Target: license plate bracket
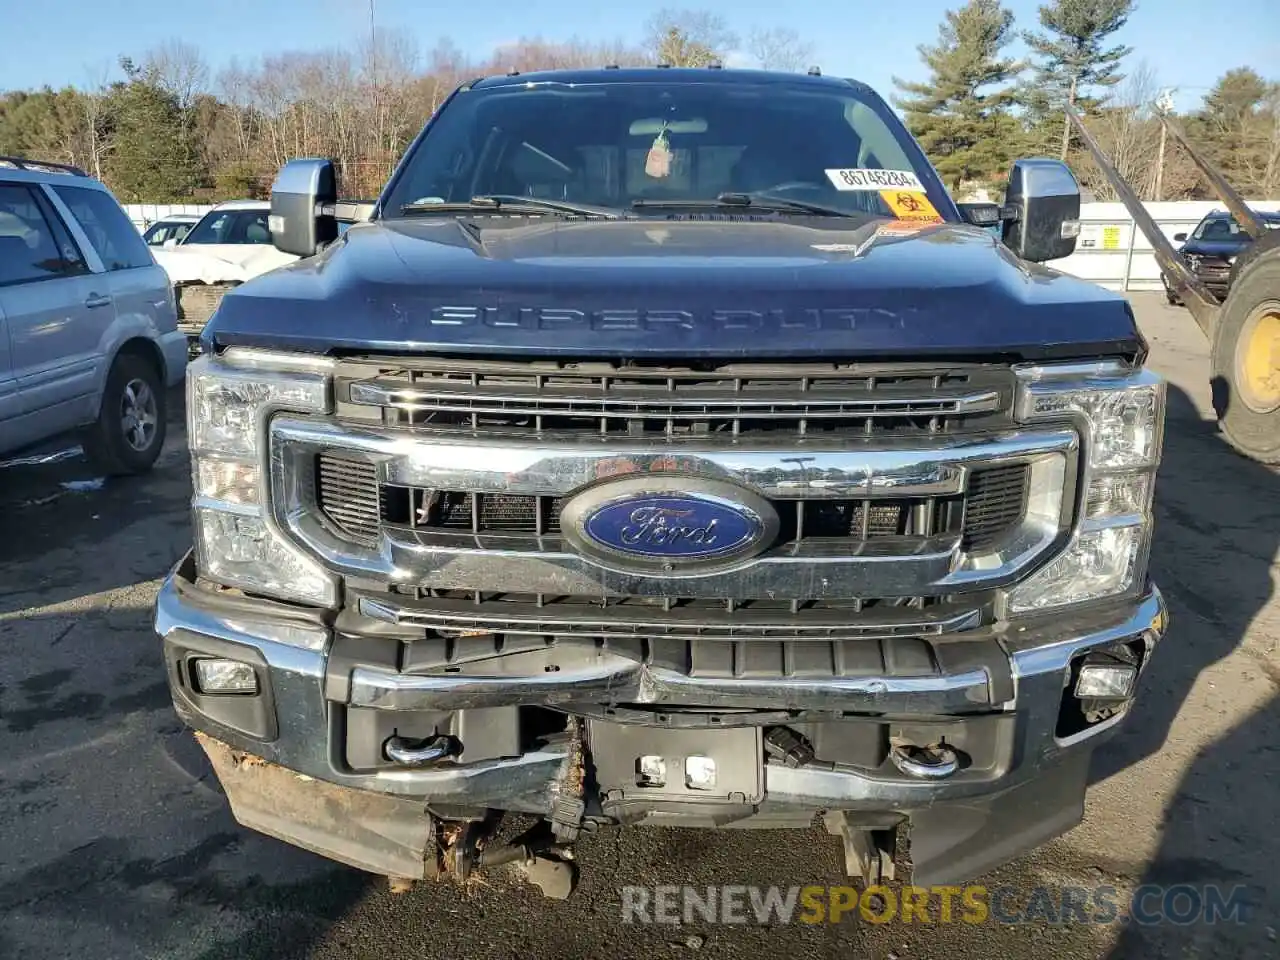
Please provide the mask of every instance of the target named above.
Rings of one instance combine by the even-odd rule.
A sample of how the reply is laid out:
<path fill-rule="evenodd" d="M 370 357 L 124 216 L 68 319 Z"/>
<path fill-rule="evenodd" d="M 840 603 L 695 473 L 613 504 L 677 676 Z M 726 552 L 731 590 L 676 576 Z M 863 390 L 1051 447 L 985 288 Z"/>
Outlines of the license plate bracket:
<path fill-rule="evenodd" d="M 748 804 L 759 803 L 764 793 L 762 729 L 757 727 L 671 729 L 591 720 L 587 726 L 587 737 L 601 794 L 616 801 L 678 801 Z M 659 783 L 654 775 L 652 758 L 660 758 L 664 774 Z M 708 762 L 714 767 L 714 783 L 706 783 Z"/>

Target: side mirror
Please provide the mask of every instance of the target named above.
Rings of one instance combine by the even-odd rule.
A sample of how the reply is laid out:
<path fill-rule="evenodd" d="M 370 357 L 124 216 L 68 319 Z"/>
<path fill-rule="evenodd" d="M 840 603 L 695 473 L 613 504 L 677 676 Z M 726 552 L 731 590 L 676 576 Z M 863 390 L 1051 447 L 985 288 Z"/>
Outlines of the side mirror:
<path fill-rule="evenodd" d="M 165 240 L 161 246 L 165 249 L 175 248 L 179 242 L 178 238 L 172 237 Z"/>
<path fill-rule="evenodd" d="M 1174 234 L 1173 239 L 1176 242 L 1186 242 L 1188 235 L 1186 232 L 1179 232 Z"/>
<path fill-rule="evenodd" d="M 1067 165 L 1057 160 L 1036 158 L 1018 160 L 1012 166 L 1004 203 L 1017 211 L 1016 219 L 1005 222 L 1002 240 L 1013 252 L 1025 261 L 1042 262 L 1068 257 L 1074 251 L 1080 230 L 1079 220 L 1081 203 L 1079 186 Z"/>
<path fill-rule="evenodd" d="M 323 159 L 300 159 L 287 162 L 280 170 L 272 186 L 269 226 L 274 246 L 281 251 L 303 257 L 312 256 L 337 237 L 337 228 L 331 207 L 336 201 L 336 178 L 332 161 Z"/>

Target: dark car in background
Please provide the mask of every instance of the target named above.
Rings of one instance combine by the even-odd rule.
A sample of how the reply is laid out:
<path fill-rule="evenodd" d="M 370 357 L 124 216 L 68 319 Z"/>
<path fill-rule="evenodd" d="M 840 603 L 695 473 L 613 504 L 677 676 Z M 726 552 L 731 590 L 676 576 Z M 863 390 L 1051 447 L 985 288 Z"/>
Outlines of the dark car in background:
<path fill-rule="evenodd" d="M 1195 274 L 1220 301 L 1224 300 L 1230 285 L 1233 265 L 1238 255 L 1254 240 L 1230 214 L 1224 211 L 1214 211 L 1205 216 L 1189 236 L 1185 233 L 1176 233 L 1173 240 L 1184 243 L 1178 251 Z M 1280 212 L 1258 212 L 1257 215 L 1270 230 L 1280 228 Z M 1174 306 L 1181 302 L 1171 287 L 1162 273 L 1162 282 L 1168 302 Z"/>

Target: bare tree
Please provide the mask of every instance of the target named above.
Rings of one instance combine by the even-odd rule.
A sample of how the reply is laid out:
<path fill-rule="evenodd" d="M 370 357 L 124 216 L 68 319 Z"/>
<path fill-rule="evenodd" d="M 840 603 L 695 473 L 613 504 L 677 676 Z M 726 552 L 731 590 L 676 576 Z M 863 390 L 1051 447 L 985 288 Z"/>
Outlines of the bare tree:
<path fill-rule="evenodd" d="M 1272 84 L 1264 104 L 1264 114 L 1270 121 L 1265 124 L 1262 146 L 1263 161 L 1260 187 L 1264 197 L 1273 198 L 1280 194 L 1280 83 Z"/>
<path fill-rule="evenodd" d="M 89 168 L 95 178 L 101 180 L 103 175 L 103 163 L 111 149 L 111 133 L 108 121 L 109 117 L 108 104 L 110 65 L 102 64 L 90 71 L 90 81 L 83 93 L 82 101 Z"/>
<path fill-rule="evenodd" d="M 812 44 L 802 39 L 796 31 L 788 27 L 754 28 L 748 36 L 747 51 L 762 69 L 795 72 L 805 69 L 812 60 Z"/>
<path fill-rule="evenodd" d="M 199 48 L 180 39 L 174 38 L 148 50 L 141 60 L 142 68 L 154 77 L 159 85 L 170 93 L 177 101 L 179 108 L 185 111 L 191 108 L 197 95 L 208 88 L 209 70 Z"/>

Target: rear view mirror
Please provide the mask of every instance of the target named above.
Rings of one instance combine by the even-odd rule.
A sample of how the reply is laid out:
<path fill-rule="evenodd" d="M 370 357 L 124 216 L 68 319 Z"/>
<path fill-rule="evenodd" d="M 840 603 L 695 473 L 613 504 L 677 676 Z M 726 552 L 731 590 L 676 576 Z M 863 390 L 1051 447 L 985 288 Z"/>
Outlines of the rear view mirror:
<path fill-rule="evenodd" d="M 707 120 L 700 118 L 681 120 L 667 120 L 659 117 L 636 120 L 631 123 L 629 129 L 629 136 L 656 136 L 665 131 L 671 134 L 701 134 L 707 131 Z"/>
<path fill-rule="evenodd" d="M 1179 232 L 1174 234 L 1173 239 L 1176 242 L 1185 242 L 1188 236 L 1186 232 Z"/>
<path fill-rule="evenodd" d="M 287 162 L 280 170 L 272 187 L 269 226 L 274 246 L 284 252 L 308 258 L 337 238 L 337 223 L 331 209 L 336 200 L 336 178 L 332 161 L 323 159 L 301 159 Z M 331 212 L 323 212 L 326 205 Z"/>
<path fill-rule="evenodd" d="M 1016 218 L 1006 221 L 1003 230 L 1003 242 L 1022 259 L 1033 262 L 1043 262 L 1067 257 L 1074 252 L 1080 229 L 1079 221 L 1081 201 L 1079 186 L 1065 163 L 1050 158 L 1019 159 L 1012 166 L 1004 204 L 1016 210 Z"/>

